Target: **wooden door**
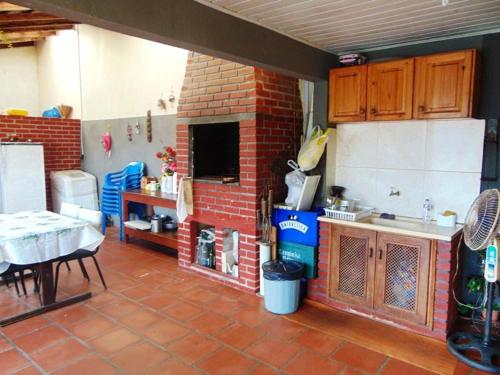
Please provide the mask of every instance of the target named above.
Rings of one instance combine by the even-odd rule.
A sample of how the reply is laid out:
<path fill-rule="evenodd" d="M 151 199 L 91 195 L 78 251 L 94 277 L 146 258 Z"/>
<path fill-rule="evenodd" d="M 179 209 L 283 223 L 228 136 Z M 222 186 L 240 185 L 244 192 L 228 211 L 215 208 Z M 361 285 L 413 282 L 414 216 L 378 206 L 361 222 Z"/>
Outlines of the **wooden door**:
<path fill-rule="evenodd" d="M 375 268 L 376 232 L 368 230 L 359 229 L 342 226 L 335 226 L 333 229 L 330 244 L 330 269 L 329 296 L 332 298 L 359 305 L 371 308 L 373 299 L 373 281 Z"/>
<path fill-rule="evenodd" d="M 377 244 L 375 284 L 374 309 L 397 318 L 415 322 L 419 324 L 426 324 L 427 311 L 430 261 L 430 241 L 425 239 L 408 237 L 383 233 L 378 233 Z"/>
<path fill-rule="evenodd" d="M 344 122 L 362 121 L 366 120 L 366 91 L 367 69 L 367 65 L 361 65 L 357 66 L 345 67 L 330 70 L 329 91 L 329 122 L 333 123 Z"/>
<path fill-rule="evenodd" d="M 414 75 L 414 58 L 396 60 L 385 62 L 368 64 L 368 107 L 367 120 L 404 120 L 412 118 L 413 83 Z"/>
<path fill-rule="evenodd" d="M 476 50 L 460 51 L 419 57 L 415 59 L 415 93 L 413 109 L 414 117 L 419 119 L 472 117 L 472 112 L 476 57 Z"/>

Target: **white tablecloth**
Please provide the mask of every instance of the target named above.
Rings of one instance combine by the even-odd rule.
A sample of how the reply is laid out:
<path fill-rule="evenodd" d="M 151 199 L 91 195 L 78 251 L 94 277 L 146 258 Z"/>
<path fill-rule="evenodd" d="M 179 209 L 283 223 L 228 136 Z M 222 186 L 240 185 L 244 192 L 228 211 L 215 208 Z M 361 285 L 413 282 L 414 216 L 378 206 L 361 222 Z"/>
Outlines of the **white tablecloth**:
<path fill-rule="evenodd" d="M 0 214 L 0 273 L 5 271 L 11 262 L 18 265 L 38 263 L 54 259 L 71 253 L 79 249 L 85 249 L 93 251 L 103 242 L 104 236 L 87 222 L 67 217 L 47 211 L 27 211 L 14 214 Z"/>

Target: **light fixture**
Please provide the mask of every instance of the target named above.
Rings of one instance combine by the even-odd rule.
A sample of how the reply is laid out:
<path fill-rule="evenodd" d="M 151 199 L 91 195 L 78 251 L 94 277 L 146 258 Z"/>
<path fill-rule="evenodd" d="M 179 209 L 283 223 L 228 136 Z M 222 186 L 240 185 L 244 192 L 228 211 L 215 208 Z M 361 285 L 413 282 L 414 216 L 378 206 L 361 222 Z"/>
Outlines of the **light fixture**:
<path fill-rule="evenodd" d="M 444 7 L 448 5 L 449 0 L 441 0 L 441 5 Z"/>

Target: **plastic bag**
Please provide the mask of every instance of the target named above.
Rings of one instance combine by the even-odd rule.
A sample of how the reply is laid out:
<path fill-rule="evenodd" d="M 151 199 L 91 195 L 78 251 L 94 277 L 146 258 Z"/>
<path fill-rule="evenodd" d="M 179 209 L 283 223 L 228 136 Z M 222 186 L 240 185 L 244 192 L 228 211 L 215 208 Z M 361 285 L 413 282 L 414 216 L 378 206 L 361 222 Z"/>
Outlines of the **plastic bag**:
<path fill-rule="evenodd" d="M 297 169 L 285 175 L 285 182 L 288 188 L 288 193 L 287 197 L 285 201 L 286 204 L 295 208 L 297 206 L 299 199 L 305 180 L 306 175 L 302 172 Z"/>
<path fill-rule="evenodd" d="M 302 171 L 308 171 L 314 169 L 317 165 L 325 149 L 330 131 L 330 128 L 324 133 L 319 126 L 315 126 L 311 134 L 304 143 L 301 148 L 298 155 L 298 164 Z"/>

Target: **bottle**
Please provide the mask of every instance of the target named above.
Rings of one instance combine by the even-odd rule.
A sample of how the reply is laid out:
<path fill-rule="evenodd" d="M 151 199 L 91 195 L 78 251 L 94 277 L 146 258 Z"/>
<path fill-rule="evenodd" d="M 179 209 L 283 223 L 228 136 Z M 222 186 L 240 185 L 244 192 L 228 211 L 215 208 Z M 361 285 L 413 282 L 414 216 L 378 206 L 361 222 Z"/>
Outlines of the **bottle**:
<path fill-rule="evenodd" d="M 426 223 L 431 223 L 432 219 L 432 210 L 433 206 L 429 198 L 426 198 L 423 205 L 423 222 Z"/>

